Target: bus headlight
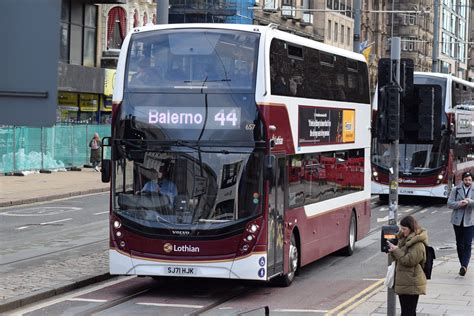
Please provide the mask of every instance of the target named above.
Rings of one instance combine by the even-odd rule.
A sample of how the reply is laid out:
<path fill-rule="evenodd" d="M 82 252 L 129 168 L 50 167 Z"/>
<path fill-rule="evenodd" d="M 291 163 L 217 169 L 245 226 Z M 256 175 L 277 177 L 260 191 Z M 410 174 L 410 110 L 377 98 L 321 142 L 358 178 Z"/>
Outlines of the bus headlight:
<path fill-rule="evenodd" d="M 373 177 L 377 177 L 378 176 L 378 172 L 377 171 L 373 171 Z"/>
<path fill-rule="evenodd" d="M 121 231 L 117 231 L 116 234 L 116 236 L 120 238 L 121 236 L 122 238 L 122 234 Z"/>
<path fill-rule="evenodd" d="M 443 174 L 439 174 L 438 177 L 439 180 L 442 180 L 444 176 Z"/>
<path fill-rule="evenodd" d="M 249 227 L 248 231 L 252 233 L 258 232 L 257 231 L 259 227 L 258 225 L 254 224 L 253 224 Z"/>
<path fill-rule="evenodd" d="M 251 241 L 255 238 L 251 235 L 248 235 L 246 238 L 246 240 L 250 242 Z"/>
<path fill-rule="evenodd" d="M 121 223 L 119 221 L 115 220 L 113 224 L 114 228 L 119 229 L 121 227 Z"/>

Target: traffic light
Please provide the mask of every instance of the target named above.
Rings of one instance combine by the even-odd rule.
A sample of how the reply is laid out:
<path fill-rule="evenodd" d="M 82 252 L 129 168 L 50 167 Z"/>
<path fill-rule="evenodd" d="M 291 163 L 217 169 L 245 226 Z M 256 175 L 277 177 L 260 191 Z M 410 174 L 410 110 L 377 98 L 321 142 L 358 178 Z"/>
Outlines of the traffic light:
<path fill-rule="evenodd" d="M 393 85 L 387 85 L 380 90 L 379 97 L 379 103 L 377 125 L 377 137 L 379 142 L 391 142 L 399 139 L 400 131 L 400 115 L 399 106 L 400 92 L 397 85 L 391 84 Z"/>
<path fill-rule="evenodd" d="M 378 83 L 379 89 L 380 89 L 389 84 L 392 82 L 391 69 L 391 65 L 393 62 L 391 59 L 387 58 L 381 58 L 378 62 Z"/>
<path fill-rule="evenodd" d="M 402 91 L 402 95 L 405 96 L 412 94 L 414 87 L 414 63 L 412 59 L 401 59 L 400 70 L 400 85 L 403 90 Z"/>
<path fill-rule="evenodd" d="M 403 58 L 400 62 L 400 78 L 399 83 L 402 90 L 403 96 L 410 94 L 413 90 L 414 84 L 414 63 L 412 59 L 407 59 Z M 392 83 L 392 77 L 395 78 L 395 69 L 396 65 L 395 61 L 388 58 L 381 58 L 378 63 L 378 84 L 379 88 L 383 88 L 383 87 Z"/>

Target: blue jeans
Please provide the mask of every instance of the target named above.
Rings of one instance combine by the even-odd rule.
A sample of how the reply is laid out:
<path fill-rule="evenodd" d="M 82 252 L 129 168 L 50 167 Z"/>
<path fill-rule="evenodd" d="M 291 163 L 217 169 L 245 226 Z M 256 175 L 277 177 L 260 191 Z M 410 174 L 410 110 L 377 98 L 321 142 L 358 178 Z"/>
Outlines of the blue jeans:
<path fill-rule="evenodd" d="M 467 268 L 470 260 L 471 254 L 471 249 L 474 227 L 474 226 L 466 227 L 463 226 L 463 221 L 460 226 L 453 225 L 455 233 L 456 240 L 456 244 L 458 256 L 461 265 Z"/>

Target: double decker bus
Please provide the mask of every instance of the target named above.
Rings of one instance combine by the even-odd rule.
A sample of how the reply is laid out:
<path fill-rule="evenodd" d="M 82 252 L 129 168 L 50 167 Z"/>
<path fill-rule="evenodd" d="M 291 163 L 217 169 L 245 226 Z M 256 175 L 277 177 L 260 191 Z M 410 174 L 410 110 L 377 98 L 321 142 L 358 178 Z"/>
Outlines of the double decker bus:
<path fill-rule="evenodd" d="M 203 277 L 269 281 L 274 278 L 283 285 L 290 285 L 300 267 L 338 250 L 351 256 L 356 242 L 368 232 L 370 224 L 370 107 L 367 66 L 363 56 L 280 31 L 272 26 L 201 24 L 176 24 L 137 28 L 125 38 L 119 57 L 113 99 L 112 137 L 103 141 L 111 147 L 112 159 L 103 161 L 102 180 L 111 182 L 110 243 L 110 273 L 116 275 Z M 157 172 L 168 177 L 166 191 L 146 192 L 142 189 L 150 179 L 159 187 L 161 179 L 154 178 Z"/>
<path fill-rule="evenodd" d="M 447 74 L 414 72 L 414 88 L 401 98 L 400 129 L 399 195 L 447 198 L 451 189 L 461 178 L 462 173 L 469 170 L 474 171 L 474 83 L 469 82 Z M 390 144 L 378 141 L 374 132 L 372 163 L 372 194 L 378 194 L 383 201 L 388 200 L 389 190 L 388 186 L 390 162 L 388 151 Z M 377 110 L 377 99 L 374 99 L 374 109 Z"/>

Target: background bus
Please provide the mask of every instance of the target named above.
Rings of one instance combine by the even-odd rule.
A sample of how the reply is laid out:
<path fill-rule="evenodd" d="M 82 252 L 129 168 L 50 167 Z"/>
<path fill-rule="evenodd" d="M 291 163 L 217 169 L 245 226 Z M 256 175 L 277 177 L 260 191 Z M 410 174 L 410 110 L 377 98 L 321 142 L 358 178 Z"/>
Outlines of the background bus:
<path fill-rule="evenodd" d="M 425 196 L 447 198 L 452 185 L 459 181 L 462 172 L 474 169 L 474 84 L 446 74 L 414 72 L 414 89 L 405 97 L 401 98 L 400 137 L 399 195 Z M 390 144 L 379 142 L 374 131 L 372 165 L 372 194 L 379 194 L 382 200 L 388 200 L 388 191 L 389 148 Z M 374 101 L 375 111 L 377 106 Z"/>
<path fill-rule="evenodd" d="M 356 240 L 367 234 L 370 223 L 370 108 L 367 66 L 362 56 L 280 31 L 269 26 L 200 24 L 174 24 L 135 29 L 124 41 L 119 59 L 113 101 L 112 161 L 104 161 L 103 180 L 107 181 L 111 172 L 110 257 L 110 273 L 128 275 L 210 277 L 261 280 L 277 279 L 284 285 L 289 285 L 299 267 L 340 249 L 348 255 L 352 254 Z M 176 194 L 142 191 L 143 185 L 153 177 L 153 170 L 158 170 L 174 183 Z M 342 176 L 350 171 L 351 179 Z"/>

